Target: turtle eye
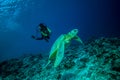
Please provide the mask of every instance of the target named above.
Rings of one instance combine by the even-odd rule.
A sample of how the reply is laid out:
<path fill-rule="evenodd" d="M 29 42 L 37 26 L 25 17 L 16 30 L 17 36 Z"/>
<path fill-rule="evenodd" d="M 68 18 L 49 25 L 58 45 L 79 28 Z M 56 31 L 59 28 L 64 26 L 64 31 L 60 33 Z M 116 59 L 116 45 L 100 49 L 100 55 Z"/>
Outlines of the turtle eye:
<path fill-rule="evenodd" d="M 76 33 L 78 32 L 78 29 L 74 29 L 73 32 Z"/>

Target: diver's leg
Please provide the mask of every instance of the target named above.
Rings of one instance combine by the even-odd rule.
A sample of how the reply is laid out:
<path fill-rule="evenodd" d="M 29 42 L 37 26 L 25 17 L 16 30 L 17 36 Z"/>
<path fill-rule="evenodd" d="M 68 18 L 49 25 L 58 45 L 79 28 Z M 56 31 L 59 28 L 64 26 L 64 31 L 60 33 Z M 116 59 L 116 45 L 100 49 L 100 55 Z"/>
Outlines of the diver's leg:
<path fill-rule="evenodd" d="M 30 36 L 34 39 L 35 39 L 35 36 L 34 35 Z"/>
<path fill-rule="evenodd" d="M 48 42 L 49 42 L 47 38 L 43 38 Z"/>
<path fill-rule="evenodd" d="M 47 36 L 48 39 L 50 39 L 50 36 Z"/>
<path fill-rule="evenodd" d="M 49 39 L 48 36 L 45 36 L 44 39 L 48 42 L 49 42 L 48 39 Z"/>
<path fill-rule="evenodd" d="M 31 37 L 36 40 L 42 40 L 43 39 L 43 35 L 42 37 L 36 37 L 32 35 Z"/>
<path fill-rule="evenodd" d="M 42 40 L 43 38 L 44 37 L 40 37 L 36 38 L 36 40 Z"/>

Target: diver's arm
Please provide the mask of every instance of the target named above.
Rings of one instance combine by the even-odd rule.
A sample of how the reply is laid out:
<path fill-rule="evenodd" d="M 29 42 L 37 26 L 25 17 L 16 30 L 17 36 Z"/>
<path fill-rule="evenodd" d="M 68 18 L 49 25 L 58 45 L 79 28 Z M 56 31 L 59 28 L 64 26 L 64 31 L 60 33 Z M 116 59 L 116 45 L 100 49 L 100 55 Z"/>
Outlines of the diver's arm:
<path fill-rule="evenodd" d="M 36 30 L 35 37 L 34 35 L 30 36 L 34 39 L 36 39 L 37 38 L 40 31 L 40 29 L 38 27 L 37 25 Z M 38 37 L 38 39 L 39 39 L 39 38 Z"/>

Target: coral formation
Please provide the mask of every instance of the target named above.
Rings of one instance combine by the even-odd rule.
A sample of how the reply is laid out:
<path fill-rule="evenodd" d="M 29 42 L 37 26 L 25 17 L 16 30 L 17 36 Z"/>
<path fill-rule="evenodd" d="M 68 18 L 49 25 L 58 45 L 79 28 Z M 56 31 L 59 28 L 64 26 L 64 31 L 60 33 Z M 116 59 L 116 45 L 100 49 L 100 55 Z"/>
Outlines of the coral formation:
<path fill-rule="evenodd" d="M 42 69 L 46 64 L 48 56 L 44 56 L 46 57 L 40 55 L 28 56 L 18 59 L 14 59 L 6 61 L 0 63 L 0 79 L 3 80 L 120 80 L 120 39 L 118 38 L 98 38 L 100 39 L 96 39 L 89 42 L 89 41 L 84 44 L 86 45 L 79 46 L 81 45 L 76 45 L 72 44 L 66 49 L 65 54 L 63 58 L 63 60 L 60 65 L 56 68 L 53 67 L 55 66 L 51 66 L 55 63 L 53 62 L 51 62 L 46 69 L 42 70 Z"/>

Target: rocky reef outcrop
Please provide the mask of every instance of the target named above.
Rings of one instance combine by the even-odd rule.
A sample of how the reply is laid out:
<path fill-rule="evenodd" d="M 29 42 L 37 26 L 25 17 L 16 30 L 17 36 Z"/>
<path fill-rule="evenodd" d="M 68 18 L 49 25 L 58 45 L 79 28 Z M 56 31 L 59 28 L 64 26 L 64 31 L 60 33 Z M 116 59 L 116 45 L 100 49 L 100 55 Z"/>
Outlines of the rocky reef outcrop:
<path fill-rule="evenodd" d="M 52 63 L 45 69 L 43 69 L 47 62 L 48 56 L 42 56 L 41 54 L 37 55 L 33 55 L 27 56 L 17 59 L 13 59 L 1 62 L 0 65 L 0 80 L 120 80 L 120 38 L 98 38 L 100 39 L 95 39 L 91 41 L 86 42 L 84 45 L 72 44 L 65 50 L 65 55 L 62 61 L 58 67 L 56 68 L 53 67 L 53 63 Z"/>

